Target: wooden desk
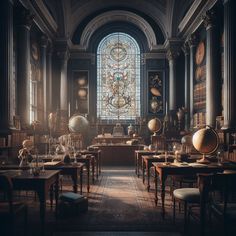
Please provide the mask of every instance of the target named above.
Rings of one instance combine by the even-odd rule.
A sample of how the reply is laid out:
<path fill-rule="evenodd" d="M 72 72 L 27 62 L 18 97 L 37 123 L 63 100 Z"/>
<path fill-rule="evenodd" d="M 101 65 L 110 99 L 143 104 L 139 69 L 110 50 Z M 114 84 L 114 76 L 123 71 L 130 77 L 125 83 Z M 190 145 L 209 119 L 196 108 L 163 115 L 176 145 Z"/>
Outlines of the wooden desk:
<path fill-rule="evenodd" d="M 90 187 L 90 179 L 89 181 L 90 175 L 90 169 L 91 157 L 86 155 L 85 156 L 77 157 L 77 162 L 82 163 L 84 163 L 87 171 L 87 190 L 89 193 Z M 63 156 L 61 155 L 57 155 L 59 156 L 43 156 L 42 159 L 47 162 L 49 162 L 53 160 L 56 161 L 61 161 L 63 160 Z M 71 158 L 71 165 L 74 161 L 74 158 Z M 94 170 L 92 174 L 94 175 Z M 93 161 L 92 163 L 94 164 Z"/>
<path fill-rule="evenodd" d="M 49 161 L 48 164 L 43 166 L 45 167 L 44 168 L 48 170 L 60 170 L 60 174 L 64 175 L 68 175 L 72 177 L 71 178 L 73 183 L 73 190 L 76 194 L 78 191 L 78 176 L 80 176 L 80 194 L 82 194 L 83 182 L 83 168 L 85 165 L 84 163 L 80 163 L 66 164 L 60 163 L 57 165 L 50 165 Z"/>
<path fill-rule="evenodd" d="M 105 166 L 133 166 L 134 164 L 134 156 L 135 150 L 141 150 L 143 149 L 143 145 L 132 145 L 122 144 L 124 145 L 116 144 L 112 144 L 110 145 L 93 145 L 101 150 L 102 160 L 102 165 Z"/>
<path fill-rule="evenodd" d="M 97 149 L 99 150 L 83 150 L 79 152 L 83 155 L 87 155 L 87 154 L 91 155 L 95 157 L 96 169 L 96 179 L 98 179 L 98 175 L 102 174 L 101 173 L 101 150 Z"/>
<path fill-rule="evenodd" d="M 58 191 L 59 193 L 59 175 L 60 171 L 58 170 L 46 170 L 38 176 L 34 176 L 31 174 L 27 170 L 21 171 L 23 170 L 19 170 L 17 171 L 7 171 L 3 174 L 9 174 L 11 177 L 13 184 L 13 189 L 16 190 L 24 190 L 35 191 L 37 194 L 39 199 L 40 205 L 40 211 L 41 229 L 41 233 L 43 236 L 45 229 L 45 220 L 46 200 L 48 195 L 49 189 L 50 191 L 50 200 L 52 204 L 53 196 L 53 186 L 55 186 L 54 190 L 55 194 L 56 212 L 57 214 Z"/>
<path fill-rule="evenodd" d="M 143 143 L 143 141 L 142 137 L 133 137 L 126 135 L 122 136 L 103 136 L 95 137 L 92 143 L 96 145 L 97 144 L 126 144 L 126 142 L 132 139 L 136 139 L 139 140 L 140 143 Z"/>
<path fill-rule="evenodd" d="M 163 219 L 165 215 L 165 184 L 166 180 L 169 175 L 196 175 L 200 173 L 211 173 L 222 172 L 225 170 L 236 170 L 236 164 L 231 164 L 233 163 L 221 165 L 214 164 L 204 165 L 189 166 L 192 164 L 190 164 L 187 166 L 177 166 L 173 164 L 168 165 L 162 164 L 164 163 L 153 162 L 153 164 L 155 168 L 155 204 L 157 205 L 158 198 L 157 195 L 157 181 L 158 175 L 160 179 L 161 195 L 162 215 Z"/>
<path fill-rule="evenodd" d="M 147 177 L 147 189 L 149 192 L 150 188 L 150 168 L 152 167 L 152 163 L 155 162 L 165 162 L 165 158 L 163 153 L 160 157 L 155 157 L 154 155 L 148 156 L 142 156 L 142 167 L 143 181 L 144 185 L 145 183 L 145 171 L 146 169 Z M 173 162 L 174 160 L 174 156 L 172 155 L 173 156 L 168 155 L 167 157 L 167 161 L 169 162 Z"/>
<path fill-rule="evenodd" d="M 150 155 L 154 155 L 158 153 L 156 151 L 144 150 L 135 150 L 135 172 L 139 179 L 140 173 L 140 165 L 142 169 L 142 157 L 143 155 L 147 156 Z"/>

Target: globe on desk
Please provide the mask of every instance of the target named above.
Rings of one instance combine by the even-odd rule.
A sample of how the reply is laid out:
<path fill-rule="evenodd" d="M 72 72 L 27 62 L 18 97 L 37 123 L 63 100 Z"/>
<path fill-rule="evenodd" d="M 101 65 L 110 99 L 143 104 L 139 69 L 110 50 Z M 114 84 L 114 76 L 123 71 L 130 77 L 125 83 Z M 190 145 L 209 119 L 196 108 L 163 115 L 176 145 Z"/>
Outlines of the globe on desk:
<path fill-rule="evenodd" d="M 156 136 L 159 131 L 160 131 L 162 127 L 162 123 L 161 123 L 160 119 L 156 118 L 151 119 L 148 123 L 148 127 L 150 131 L 154 133 L 154 136 Z"/>
<path fill-rule="evenodd" d="M 89 124 L 88 120 L 83 116 L 79 115 L 73 115 L 69 120 L 69 122 L 68 127 L 70 132 L 77 133 L 82 133 L 82 134 L 86 132 L 88 128 Z"/>
<path fill-rule="evenodd" d="M 203 156 L 202 159 L 198 160 L 197 162 L 201 163 L 205 163 L 205 164 L 209 163 L 209 161 L 206 157 L 207 154 L 210 154 L 216 151 L 218 147 L 219 143 L 219 140 L 218 135 L 215 130 L 208 126 L 206 126 L 206 127 L 199 130 L 194 133 L 192 140 L 193 145 L 197 151 L 204 155 Z"/>

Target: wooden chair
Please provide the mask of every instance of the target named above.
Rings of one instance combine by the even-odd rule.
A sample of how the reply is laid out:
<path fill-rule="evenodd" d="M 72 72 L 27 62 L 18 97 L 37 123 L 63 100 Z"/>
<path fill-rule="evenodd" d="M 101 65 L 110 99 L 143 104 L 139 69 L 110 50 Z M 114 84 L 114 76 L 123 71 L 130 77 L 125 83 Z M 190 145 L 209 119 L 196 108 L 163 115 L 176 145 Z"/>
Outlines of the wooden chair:
<path fill-rule="evenodd" d="M 13 185 L 11 180 L 8 176 L 4 175 L 0 175 L 0 190 L 3 194 L 4 199 L 5 200 L 0 202 L 0 223 L 1 227 L 0 228 L 0 233 L 1 235 L 5 235 L 4 233 L 6 233 L 6 235 L 14 235 L 15 234 L 14 230 L 15 226 L 14 224 L 16 219 L 16 215 L 21 212 L 25 213 L 24 214 L 24 235 L 27 235 L 27 229 L 26 231 L 27 223 L 27 205 L 21 202 L 19 202 L 13 201 Z M 7 224 L 1 225 L 2 224 L 7 221 Z"/>
<path fill-rule="evenodd" d="M 229 226 L 235 227 L 233 231 L 236 231 L 236 227 L 234 225 L 236 221 L 236 201 L 235 197 L 236 189 L 236 173 L 228 171 L 224 173 L 219 173 L 208 175 L 199 175 L 199 188 L 201 196 L 200 210 L 201 230 L 201 235 L 205 235 L 206 225 L 207 219 L 206 214 L 206 210 L 210 211 L 209 212 L 210 223 L 213 215 L 214 215 L 216 220 L 217 218 L 222 226 L 222 235 L 232 235 L 236 233 L 229 234 Z"/>

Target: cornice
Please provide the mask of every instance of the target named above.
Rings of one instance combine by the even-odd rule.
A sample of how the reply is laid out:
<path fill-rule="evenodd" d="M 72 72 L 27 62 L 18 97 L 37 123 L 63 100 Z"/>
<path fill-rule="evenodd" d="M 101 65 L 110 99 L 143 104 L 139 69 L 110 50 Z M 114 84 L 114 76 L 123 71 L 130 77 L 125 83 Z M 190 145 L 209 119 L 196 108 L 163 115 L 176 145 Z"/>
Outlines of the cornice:
<path fill-rule="evenodd" d="M 187 38 L 187 36 L 196 31 L 196 30 L 200 25 L 203 22 L 202 15 L 205 15 L 206 11 L 210 9 L 214 6 L 217 1 L 218 0 L 195 0 L 194 2 L 179 25 L 178 28 L 179 31 L 178 36 L 182 38 Z"/>
<path fill-rule="evenodd" d="M 37 1 L 35 0 L 29 1 L 31 0 L 19 0 L 19 1 L 26 9 L 30 10 L 35 17 L 34 16 L 34 21 L 35 23 L 42 32 L 46 34 L 51 38 L 55 38 L 56 33 L 57 31 L 57 27 L 56 29 L 44 18 L 42 16 L 43 13 L 41 12 L 40 8 L 37 7 Z"/>

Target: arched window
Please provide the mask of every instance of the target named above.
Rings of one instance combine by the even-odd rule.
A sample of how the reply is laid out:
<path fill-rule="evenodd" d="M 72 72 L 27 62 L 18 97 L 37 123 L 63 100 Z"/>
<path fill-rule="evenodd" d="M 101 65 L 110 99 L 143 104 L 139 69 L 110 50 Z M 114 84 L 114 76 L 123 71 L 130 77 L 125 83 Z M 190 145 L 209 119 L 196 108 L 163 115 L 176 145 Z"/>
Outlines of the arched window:
<path fill-rule="evenodd" d="M 134 120 L 138 117 L 140 117 L 140 49 L 135 39 L 128 34 L 117 32 L 108 35 L 101 40 L 97 50 L 97 117 L 103 120 Z"/>

